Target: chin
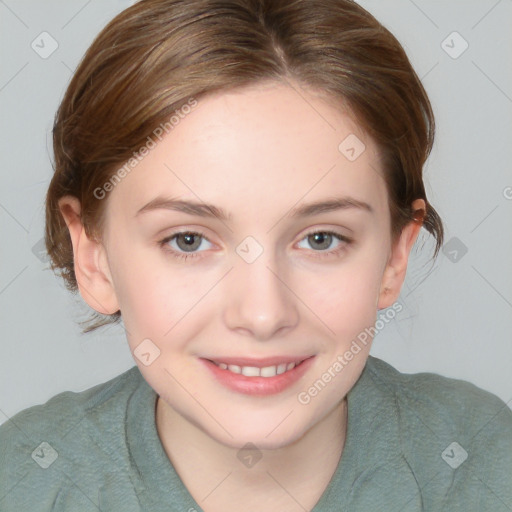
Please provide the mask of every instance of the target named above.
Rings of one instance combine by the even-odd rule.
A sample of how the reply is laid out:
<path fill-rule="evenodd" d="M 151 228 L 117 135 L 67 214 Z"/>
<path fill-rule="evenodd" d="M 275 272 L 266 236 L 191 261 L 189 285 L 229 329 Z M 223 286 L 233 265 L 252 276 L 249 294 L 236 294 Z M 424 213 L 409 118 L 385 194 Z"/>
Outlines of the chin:
<path fill-rule="evenodd" d="M 306 433 L 308 429 L 307 425 L 297 428 L 295 417 L 294 424 L 283 420 L 284 416 L 274 422 L 263 425 L 247 425 L 247 429 L 243 425 L 239 423 L 235 426 L 230 427 L 226 426 L 232 437 L 222 430 L 219 438 L 219 431 L 214 432 L 208 432 L 208 434 L 219 442 L 229 447 L 239 449 L 248 443 L 252 443 L 261 450 L 276 450 L 291 445 L 301 439 Z"/>

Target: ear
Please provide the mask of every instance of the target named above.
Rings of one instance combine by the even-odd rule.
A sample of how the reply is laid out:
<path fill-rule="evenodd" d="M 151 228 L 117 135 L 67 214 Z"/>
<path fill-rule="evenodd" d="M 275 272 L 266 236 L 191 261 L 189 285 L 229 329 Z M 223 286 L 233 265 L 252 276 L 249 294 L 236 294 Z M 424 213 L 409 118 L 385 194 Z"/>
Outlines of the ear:
<path fill-rule="evenodd" d="M 415 213 L 415 219 L 407 224 L 403 229 L 399 238 L 393 246 L 383 276 L 377 304 L 378 309 L 383 309 L 389 307 L 398 299 L 406 274 L 409 255 L 421 228 L 426 211 L 426 205 L 423 199 L 418 199 L 412 202 L 412 209 Z"/>
<path fill-rule="evenodd" d="M 105 249 L 101 243 L 91 239 L 87 236 L 80 217 L 81 207 L 79 200 L 72 196 L 64 196 L 58 202 L 60 211 L 63 216 L 69 231 L 73 247 L 74 269 L 80 293 L 89 306 L 101 314 L 113 314 L 119 310 L 119 306 L 112 281 Z"/>

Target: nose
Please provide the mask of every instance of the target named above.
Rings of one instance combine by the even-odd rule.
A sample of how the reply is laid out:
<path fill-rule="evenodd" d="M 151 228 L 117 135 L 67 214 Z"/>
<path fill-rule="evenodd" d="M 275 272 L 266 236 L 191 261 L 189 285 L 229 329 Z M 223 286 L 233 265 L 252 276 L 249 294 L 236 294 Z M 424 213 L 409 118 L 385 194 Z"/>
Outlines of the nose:
<path fill-rule="evenodd" d="M 288 273 L 281 270 L 274 257 L 267 256 L 265 251 L 255 262 L 248 263 L 241 259 L 235 260 L 234 266 L 226 283 L 224 313 L 224 321 L 228 328 L 260 341 L 269 340 L 296 326 L 299 318 L 297 306 L 298 301 L 287 281 Z"/>

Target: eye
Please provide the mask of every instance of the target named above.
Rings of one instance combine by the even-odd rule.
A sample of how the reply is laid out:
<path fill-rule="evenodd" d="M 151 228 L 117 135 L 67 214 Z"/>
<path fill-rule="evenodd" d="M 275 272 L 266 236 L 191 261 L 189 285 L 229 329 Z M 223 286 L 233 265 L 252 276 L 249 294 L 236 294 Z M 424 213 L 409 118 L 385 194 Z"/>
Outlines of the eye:
<path fill-rule="evenodd" d="M 174 257 L 179 258 L 197 257 L 196 252 L 203 252 L 196 250 L 204 245 L 203 242 L 211 243 L 205 236 L 203 233 L 194 231 L 183 231 L 181 232 L 177 232 L 160 241 L 159 244 Z"/>
<path fill-rule="evenodd" d="M 321 231 L 317 231 L 309 233 L 301 240 L 301 242 L 305 241 L 311 245 L 316 253 L 321 253 L 314 256 L 316 257 L 327 257 L 335 255 L 345 250 L 347 246 L 351 244 L 354 241 L 350 238 L 334 231 L 326 230 Z M 336 248 L 328 250 L 336 241 L 338 239 L 338 244 Z"/>
<path fill-rule="evenodd" d="M 180 259 L 195 258 L 200 257 L 199 253 L 212 247 L 204 247 L 204 242 L 211 244 L 207 237 L 202 233 L 198 231 L 180 231 L 172 234 L 159 242 L 160 246 L 173 257 Z M 326 230 L 310 232 L 302 239 L 300 243 L 306 241 L 313 249 L 314 257 L 329 257 L 334 256 L 343 251 L 354 241 L 350 238 L 334 231 Z M 336 243 L 337 240 L 339 245 L 333 249 L 327 250 Z M 197 250 L 202 247 L 203 250 Z"/>

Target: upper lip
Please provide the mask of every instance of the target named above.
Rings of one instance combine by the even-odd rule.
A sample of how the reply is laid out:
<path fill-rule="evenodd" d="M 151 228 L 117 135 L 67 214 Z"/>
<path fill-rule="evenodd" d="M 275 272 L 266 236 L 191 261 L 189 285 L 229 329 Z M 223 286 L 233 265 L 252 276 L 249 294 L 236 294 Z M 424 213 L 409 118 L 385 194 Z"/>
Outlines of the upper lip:
<path fill-rule="evenodd" d="M 297 363 L 297 364 L 313 356 L 292 356 L 285 355 L 281 356 L 274 356 L 256 359 L 254 358 L 227 356 L 226 357 L 220 356 L 203 358 L 216 363 L 224 363 L 228 365 L 236 365 L 242 367 L 251 367 L 262 368 L 272 366 L 276 366 L 280 364 Z"/>

